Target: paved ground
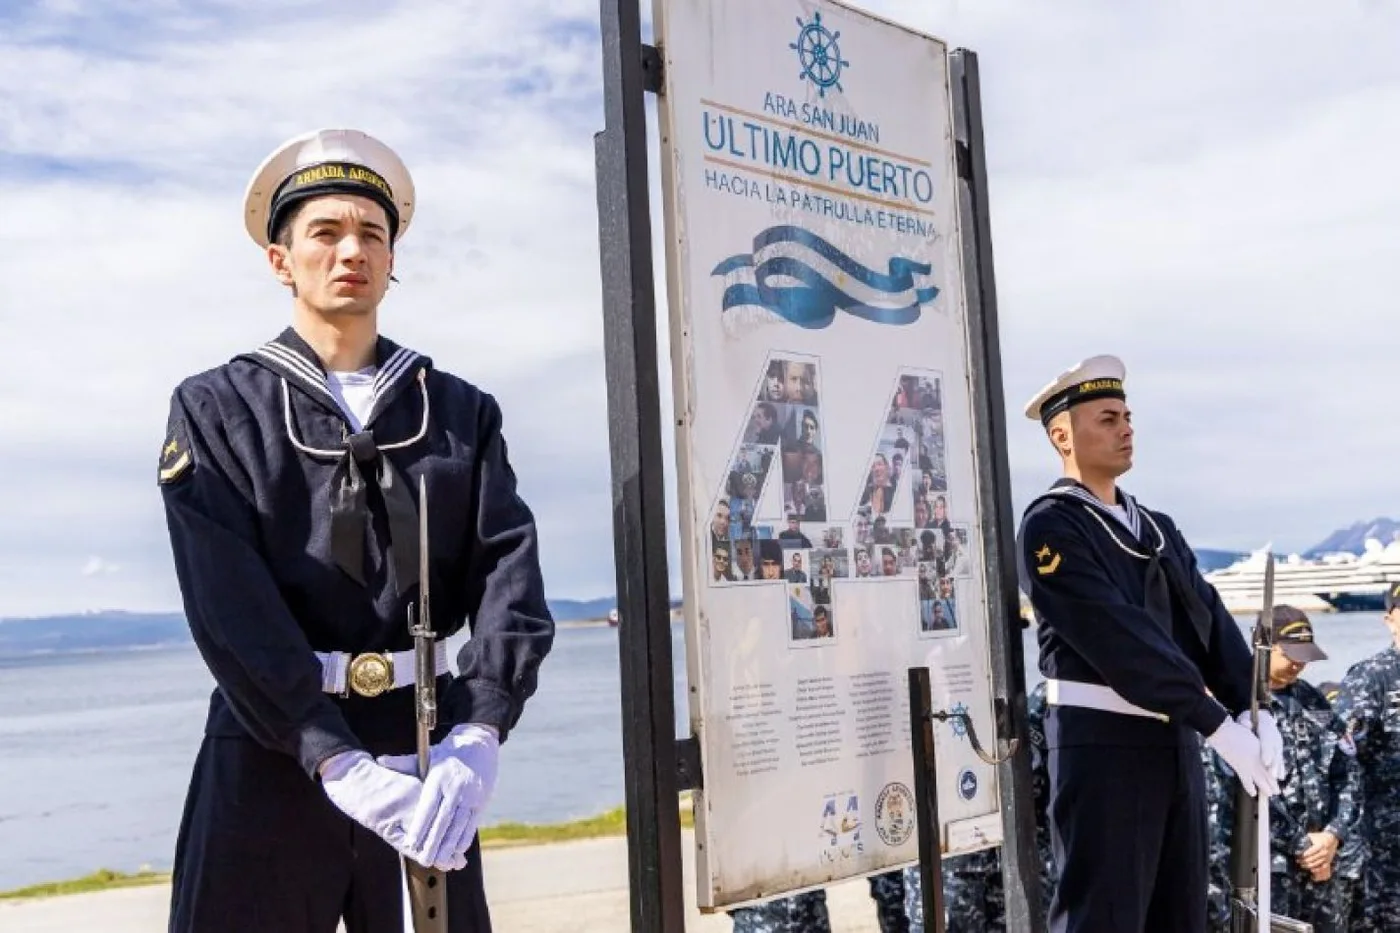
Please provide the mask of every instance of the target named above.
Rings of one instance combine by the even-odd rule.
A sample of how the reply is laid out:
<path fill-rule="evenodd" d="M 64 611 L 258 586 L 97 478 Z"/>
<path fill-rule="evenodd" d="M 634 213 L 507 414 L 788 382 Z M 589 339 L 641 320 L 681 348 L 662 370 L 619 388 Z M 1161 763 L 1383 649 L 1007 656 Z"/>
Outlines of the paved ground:
<path fill-rule="evenodd" d="M 625 840 L 621 837 L 562 844 L 491 850 L 485 855 L 485 872 L 495 928 L 503 933 L 558 933 L 562 931 L 604 931 L 622 933 L 630 929 Z M 163 933 L 170 890 L 164 885 L 54 898 L 25 903 L 0 902 L 0 929 L 8 933 Z M 866 881 L 861 879 L 828 888 L 828 901 L 834 933 L 879 933 Z M 688 932 L 693 933 L 728 933 L 732 925 L 725 915 L 703 916 L 694 907 L 693 840 L 687 831 L 682 846 L 685 856 Z"/>

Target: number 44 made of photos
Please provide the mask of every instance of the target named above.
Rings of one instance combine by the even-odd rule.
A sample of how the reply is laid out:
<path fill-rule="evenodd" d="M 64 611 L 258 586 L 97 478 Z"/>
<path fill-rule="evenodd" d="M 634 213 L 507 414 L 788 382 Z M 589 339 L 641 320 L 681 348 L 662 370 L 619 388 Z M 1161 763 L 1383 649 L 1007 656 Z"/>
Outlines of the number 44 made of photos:
<path fill-rule="evenodd" d="M 848 512 L 838 518 L 824 481 L 825 439 L 819 364 L 815 358 L 770 355 L 729 460 L 729 468 L 714 501 L 710 531 L 710 586 L 781 585 L 787 586 L 789 637 L 794 645 L 813 646 L 834 643 L 840 627 L 834 613 L 833 588 L 840 580 L 867 585 L 904 580 L 914 583 L 918 632 L 927 638 L 954 635 L 959 631 L 957 584 L 971 576 L 968 525 L 954 522 L 949 514 L 940 372 L 905 368 L 897 374 L 885 413 L 879 420 L 862 487 Z"/>

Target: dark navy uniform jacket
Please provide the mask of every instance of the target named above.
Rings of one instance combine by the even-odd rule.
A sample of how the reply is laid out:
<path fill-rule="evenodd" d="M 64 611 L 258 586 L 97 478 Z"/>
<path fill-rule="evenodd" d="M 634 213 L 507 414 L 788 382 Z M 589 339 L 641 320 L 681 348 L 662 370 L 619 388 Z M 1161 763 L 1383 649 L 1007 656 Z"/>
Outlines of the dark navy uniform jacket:
<path fill-rule="evenodd" d="M 427 477 L 432 626 L 441 640 L 471 623 L 471 637 L 457 656 L 457 677 L 439 677 L 439 721 L 443 728 L 469 721 L 497 726 L 504 740 L 537 686 L 537 669 L 553 644 L 554 624 L 546 606 L 533 515 L 517 493 L 495 399 L 459 378 L 434 370 L 430 360 L 380 337 L 375 402 L 361 434 L 352 436 L 314 352 L 290 328 L 269 344 L 186 380 L 174 391 L 159 477 L 183 604 L 196 643 L 216 682 L 205 732 L 217 736 L 245 736 L 296 758 L 309 775 L 327 757 L 347 749 L 412 752 L 414 735 L 413 689 L 394 690 L 373 698 L 327 694 L 315 651 L 392 651 L 412 648 L 406 608 L 417 599 L 417 502 L 419 476 Z"/>
<path fill-rule="evenodd" d="M 1049 705 L 1046 716 L 1046 737 L 1049 748 L 1079 745 L 1191 745 L 1249 706 L 1252 653 L 1240 630 L 1214 590 L 1200 575 L 1194 554 L 1169 516 L 1143 508 L 1120 489 L 1120 502 L 1135 533 L 1080 484 L 1065 478 L 1028 506 L 1018 533 L 1019 576 L 1037 617 L 1041 672 L 1048 678 L 1109 686 L 1134 706 L 1169 716 L 1171 722 L 1080 707 Z"/>

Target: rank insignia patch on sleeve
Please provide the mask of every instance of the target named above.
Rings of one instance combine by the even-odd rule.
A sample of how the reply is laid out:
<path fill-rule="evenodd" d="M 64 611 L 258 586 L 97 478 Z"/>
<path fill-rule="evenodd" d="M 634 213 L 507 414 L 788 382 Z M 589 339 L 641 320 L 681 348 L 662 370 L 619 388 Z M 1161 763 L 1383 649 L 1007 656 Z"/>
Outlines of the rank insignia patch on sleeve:
<path fill-rule="evenodd" d="M 171 426 L 160 455 L 158 469 L 158 482 L 162 485 L 172 483 L 186 473 L 193 464 L 193 457 L 185 435 L 183 424 L 177 422 Z"/>
<path fill-rule="evenodd" d="M 1037 562 L 1036 570 L 1039 575 L 1049 575 L 1054 573 L 1059 567 L 1061 560 L 1061 555 L 1052 551 L 1048 545 L 1043 545 L 1035 554 Z"/>

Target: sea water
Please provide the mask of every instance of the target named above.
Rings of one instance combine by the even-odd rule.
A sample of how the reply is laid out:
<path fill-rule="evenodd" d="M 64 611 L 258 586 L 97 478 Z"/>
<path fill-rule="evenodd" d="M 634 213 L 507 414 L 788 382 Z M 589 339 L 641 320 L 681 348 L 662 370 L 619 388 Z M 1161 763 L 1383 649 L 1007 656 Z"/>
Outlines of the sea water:
<path fill-rule="evenodd" d="M 212 681 L 192 646 L 0 659 L 0 890 L 83 875 L 101 868 L 132 872 L 144 867 L 168 871 L 190 769 L 199 744 Z M 556 822 L 592 815 L 624 802 L 617 631 L 609 628 L 560 628 L 554 651 L 542 667 L 539 690 L 527 706 L 522 722 L 503 748 L 498 783 L 486 821 Z M 1314 682 L 1340 678 L 1350 664 L 1386 647 L 1389 639 L 1376 613 L 1318 616 L 1317 639 L 1332 657 L 1309 667 L 1304 676 Z M 679 626 L 672 627 L 677 736 L 688 733 L 683 634 Z M 1038 682 L 1033 629 L 1024 637 L 1030 685 Z"/>

